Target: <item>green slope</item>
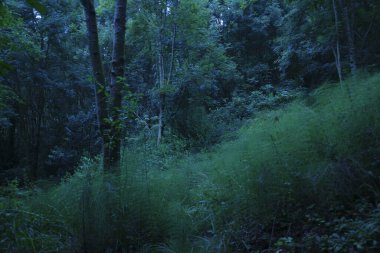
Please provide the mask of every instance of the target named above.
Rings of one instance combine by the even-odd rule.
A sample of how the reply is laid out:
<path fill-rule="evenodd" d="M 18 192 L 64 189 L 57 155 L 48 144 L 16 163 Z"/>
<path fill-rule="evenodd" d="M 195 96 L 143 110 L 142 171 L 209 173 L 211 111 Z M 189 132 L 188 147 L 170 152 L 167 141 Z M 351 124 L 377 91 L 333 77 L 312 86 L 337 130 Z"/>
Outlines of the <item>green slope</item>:
<path fill-rule="evenodd" d="M 149 147 L 144 152 L 131 148 L 125 151 L 123 166 L 119 175 L 106 174 L 99 170 L 97 160 L 85 159 L 75 174 L 63 180 L 61 184 L 47 191 L 29 191 L 21 196 L 22 191 L 14 184 L 5 189 L 7 193 L 0 203 L 1 235 L 0 248 L 5 252 L 71 251 L 104 252 L 108 249 L 127 249 L 131 252 L 266 252 L 375 252 L 380 249 L 379 241 L 380 211 L 376 204 L 380 202 L 380 119 L 379 106 L 380 98 L 380 74 L 347 80 L 342 86 L 336 84 L 324 85 L 306 98 L 292 102 L 279 110 L 264 112 L 248 123 L 239 131 L 237 139 L 220 145 L 212 152 L 185 156 L 179 160 L 170 156 L 170 150 L 152 167 L 151 159 L 159 159 L 152 155 L 155 147 Z"/>

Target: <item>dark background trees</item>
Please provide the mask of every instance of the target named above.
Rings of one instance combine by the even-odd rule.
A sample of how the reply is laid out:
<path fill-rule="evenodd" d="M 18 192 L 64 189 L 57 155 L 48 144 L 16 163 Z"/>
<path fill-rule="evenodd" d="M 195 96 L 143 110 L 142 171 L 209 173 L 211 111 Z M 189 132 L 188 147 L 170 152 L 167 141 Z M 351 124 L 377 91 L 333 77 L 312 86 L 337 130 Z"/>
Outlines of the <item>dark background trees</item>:
<path fill-rule="evenodd" d="M 62 173 L 77 163 L 80 156 L 87 152 L 94 154 L 98 152 L 95 141 L 96 129 L 92 126 L 95 118 L 92 94 L 92 87 L 88 84 L 86 72 L 87 66 L 83 61 L 86 57 L 84 35 L 80 31 L 82 24 L 80 6 L 74 2 L 64 1 L 58 3 L 48 2 L 43 4 L 49 11 L 44 17 L 31 7 L 20 1 L 7 1 L 6 6 L 12 25 L 2 28 L 6 44 L 2 44 L 1 51 L 2 58 L 11 68 L 6 69 L 1 82 L 15 93 L 15 99 L 9 100 L 6 108 L 9 112 L 3 116 L 4 123 L 2 127 L 4 133 L 1 137 L 3 141 L 10 145 L 1 145 L 2 151 L 2 169 L 18 168 L 18 172 L 35 177 L 48 174 Z"/>

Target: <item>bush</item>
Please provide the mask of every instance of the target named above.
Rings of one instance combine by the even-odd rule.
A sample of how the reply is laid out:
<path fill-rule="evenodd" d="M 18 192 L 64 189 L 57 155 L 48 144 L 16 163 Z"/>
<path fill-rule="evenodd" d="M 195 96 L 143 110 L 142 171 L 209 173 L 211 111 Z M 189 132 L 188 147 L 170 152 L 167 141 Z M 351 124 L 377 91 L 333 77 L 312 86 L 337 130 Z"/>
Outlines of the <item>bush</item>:
<path fill-rule="evenodd" d="M 41 210 L 35 210 L 25 205 L 25 200 L 29 198 L 31 192 L 20 188 L 17 179 L 9 183 L 7 187 L 3 188 L 0 200 L 0 252 L 61 252 L 68 248 L 71 237 L 67 230 L 65 225 L 57 214 L 46 213 L 41 213 Z"/>

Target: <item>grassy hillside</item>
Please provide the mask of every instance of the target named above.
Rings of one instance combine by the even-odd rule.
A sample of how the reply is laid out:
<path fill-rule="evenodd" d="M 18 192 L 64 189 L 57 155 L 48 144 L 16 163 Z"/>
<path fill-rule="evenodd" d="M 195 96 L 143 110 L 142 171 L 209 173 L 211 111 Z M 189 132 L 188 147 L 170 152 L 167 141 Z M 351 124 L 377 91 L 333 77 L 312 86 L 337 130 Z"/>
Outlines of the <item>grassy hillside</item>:
<path fill-rule="evenodd" d="M 380 169 L 380 74 L 347 80 L 342 86 L 335 84 L 326 84 L 305 98 L 295 101 L 278 110 L 263 112 L 239 131 L 237 139 L 221 144 L 212 151 L 194 155 L 183 155 L 184 151 L 171 148 L 157 151 L 155 147 L 141 145 L 125 150 L 122 167 L 118 175 L 105 173 L 100 170 L 96 159 L 84 159 L 74 175 L 69 176 L 58 185 L 48 189 L 21 190 L 15 181 L 4 189 L 0 204 L 0 249 L 6 252 L 72 252 L 76 250 L 86 252 L 104 252 L 111 249 L 123 252 L 368 252 L 380 252 Z"/>

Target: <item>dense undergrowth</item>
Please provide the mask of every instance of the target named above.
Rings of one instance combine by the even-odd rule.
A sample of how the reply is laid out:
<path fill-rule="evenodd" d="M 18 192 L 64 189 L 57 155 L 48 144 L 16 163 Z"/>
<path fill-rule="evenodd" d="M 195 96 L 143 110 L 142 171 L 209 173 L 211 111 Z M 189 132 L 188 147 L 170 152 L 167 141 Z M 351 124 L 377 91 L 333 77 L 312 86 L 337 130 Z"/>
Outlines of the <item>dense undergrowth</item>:
<path fill-rule="evenodd" d="M 295 101 L 280 109 L 262 112 L 239 130 L 237 139 L 220 144 L 211 151 L 195 154 L 186 154 L 180 141 L 172 142 L 159 148 L 139 140 L 124 151 L 121 170 L 116 174 L 103 173 L 99 168 L 97 159 L 84 159 L 74 175 L 67 176 L 59 185 L 43 190 L 39 186 L 28 190 L 20 189 L 15 181 L 2 190 L 0 206 L 0 251 L 5 252 L 249 252 L 380 252 L 380 246 L 380 113 L 380 75 L 347 80 L 342 86 L 335 84 L 324 85 L 305 98 Z"/>

